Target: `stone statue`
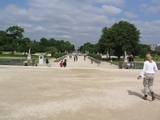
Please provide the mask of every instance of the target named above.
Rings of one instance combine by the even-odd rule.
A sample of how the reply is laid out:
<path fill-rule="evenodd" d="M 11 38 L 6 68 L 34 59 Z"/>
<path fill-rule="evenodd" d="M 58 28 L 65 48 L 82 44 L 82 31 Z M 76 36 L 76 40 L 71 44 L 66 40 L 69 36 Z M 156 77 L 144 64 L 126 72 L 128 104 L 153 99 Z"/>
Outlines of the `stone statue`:
<path fill-rule="evenodd" d="M 44 65 L 45 63 L 44 54 L 41 54 L 39 57 L 39 65 Z"/>
<path fill-rule="evenodd" d="M 30 48 L 27 56 L 27 60 L 31 60 L 32 59 L 31 56 L 31 50 Z"/>
<path fill-rule="evenodd" d="M 124 53 L 124 62 L 127 63 L 128 62 L 128 58 L 126 50 Z"/>

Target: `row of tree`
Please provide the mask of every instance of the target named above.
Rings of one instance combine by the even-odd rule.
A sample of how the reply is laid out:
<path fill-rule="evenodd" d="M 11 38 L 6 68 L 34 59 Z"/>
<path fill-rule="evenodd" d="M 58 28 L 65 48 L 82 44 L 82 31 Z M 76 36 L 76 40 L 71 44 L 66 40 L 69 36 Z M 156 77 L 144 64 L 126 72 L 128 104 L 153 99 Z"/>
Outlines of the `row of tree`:
<path fill-rule="evenodd" d="M 120 59 L 120 56 L 124 55 L 124 51 L 126 51 L 130 54 L 137 55 L 144 55 L 148 50 L 149 52 L 150 48 L 148 45 L 140 44 L 140 32 L 135 26 L 135 25 L 125 21 L 120 21 L 119 23 L 115 23 L 114 25 L 109 28 L 105 27 L 102 31 L 102 34 L 98 42 L 99 43 L 93 44 L 89 43 L 85 43 L 84 45 L 79 48 L 79 52 L 80 51 L 84 53 L 86 52 L 93 53 L 100 53 L 104 54 L 108 53 L 111 55 L 115 55 L 119 57 Z"/>
<path fill-rule="evenodd" d="M 0 31 L 0 51 L 12 51 L 10 52 L 14 53 L 14 51 L 21 52 L 29 52 L 27 51 L 31 48 L 32 49 L 32 53 L 39 52 L 48 52 L 53 54 L 57 52 L 63 53 L 66 52 L 71 52 L 75 50 L 74 45 L 72 44 L 68 41 L 60 40 L 56 40 L 53 38 L 49 39 L 45 38 L 41 38 L 40 41 L 35 41 L 37 40 L 32 41 L 30 38 L 24 37 L 24 29 L 18 26 L 12 26 L 7 29 L 8 30 L 2 31 Z"/>

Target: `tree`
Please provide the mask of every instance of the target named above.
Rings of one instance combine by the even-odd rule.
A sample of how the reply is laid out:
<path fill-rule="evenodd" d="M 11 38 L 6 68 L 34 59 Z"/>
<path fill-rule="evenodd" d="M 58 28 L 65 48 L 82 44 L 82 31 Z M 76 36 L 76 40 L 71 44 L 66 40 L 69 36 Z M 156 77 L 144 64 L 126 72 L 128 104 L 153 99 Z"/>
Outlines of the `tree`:
<path fill-rule="evenodd" d="M 0 31 L 0 50 L 3 51 L 4 50 L 4 46 L 7 42 L 8 38 L 7 37 L 7 33 L 4 31 Z"/>
<path fill-rule="evenodd" d="M 43 38 L 40 39 L 39 46 L 39 52 L 45 52 L 47 46 L 48 48 L 50 45 L 48 41 L 48 39 L 43 37 Z"/>
<path fill-rule="evenodd" d="M 97 46 L 88 42 L 86 43 L 82 46 L 79 48 L 79 51 L 83 53 L 89 52 L 90 53 L 96 53 L 97 52 L 97 48 L 96 50 Z"/>
<path fill-rule="evenodd" d="M 24 29 L 18 26 L 13 26 L 9 27 L 6 31 L 6 32 L 8 36 L 9 42 L 11 44 L 8 45 L 10 50 L 10 52 L 11 50 L 13 54 L 14 52 L 14 51 L 18 50 L 18 46 L 20 46 L 20 44 L 23 39 L 23 37 Z"/>
<path fill-rule="evenodd" d="M 7 34 L 11 36 L 15 39 L 22 39 L 23 37 L 24 29 L 18 26 L 12 26 L 10 27 L 6 30 Z"/>
<path fill-rule="evenodd" d="M 6 31 L 0 31 L 0 47 L 2 51 L 12 51 L 12 54 L 15 49 L 15 43 L 13 41 L 12 37 L 7 34 Z"/>
<path fill-rule="evenodd" d="M 56 47 L 49 47 L 46 49 L 47 53 L 50 53 L 52 58 L 53 56 L 54 58 L 54 53 L 55 55 L 58 51 Z"/>
<path fill-rule="evenodd" d="M 73 52 L 75 49 L 73 44 L 72 44 L 68 41 L 61 40 L 57 40 L 53 38 L 49 39 L 45 38 L 44 37 L 39 40 L 41 41 L 35 41 L 37 40 L 31 41 L 30 38 L 24 38 L 23 33 L 24 33 L 24 29 L 18 26 L 12 26 L 8 28 L 8 29 L 4 31 L 0 31 L 0 50 L 3 51 L 12 51 L 10 52 L 14 53 L 14 51 L 23 52 L 28 52 L 29 48 L 33 49 L 32 50 L 32 53 L 39 52 L 46 52 L 50 51 L 50 53 L 60 52 L 63 53 L 66 51 L 69 52 Z"/>
<path fill-rule="evenodd" d="M 106 54 L 108 52 L 110 55 L 113 48 L 114 43 L 113 42 L 113 37 L 114 35 L 112 29 L 110 28 L 105 27 L 102 31 L 102 34 L 100 39 L 98 43 L 98 51 L 101 53 Z"/>
<path fill-rule="evenodd" d="M 73 45 L 68 41 L 67 41 L 62 45 L 64 45 L 65 51 L 69 52 L 73 52 L 75 50 L 74 45 Z"/>
<path fill-rule="evenodd" d="M 137 48 L 137 52 L 140 56 L 141 57 L 145 58 L 145 55 L 151 51 L 151 49 L 149 45 L 141 44 L 139 44 Z"/>
<path fill-rule="evenodd" d="M 32 47 L 32 43 L 30 39 L 31 38 L 24 38 L 23 40 L 19 41 L 19 45 L 17 49 L 19 52 L 28 52 L 28 50 Z"/>
<path fill-rule="evenodd" d="M 35 40 L 30 42 L 33 42 L 31 43 L 31 47 L 32 51 L 31 50 L 32 53 L 41 52 L 40 50 L 40 46 L 38 41 Z"/>
<path fill-rule="evenodd" d="M 120 58 L 124 53 L 124 51 L 135 54 L 136 52 L 137 45 L 139 44 L 139 39 L 140 33 L 138 29 L 132 24 L 129 23 L 125 21 L 120 21 L 119 23 L 115 23 L 111 28 L 107 28 L 105 27 L 102 31 L 102 35 L 98 43 L 99 45 L 99 51 L 102 53 L 106 53 L 108 50 L 109 54 L 111 51 L 114 51 L 114 54 Z"/>
<path fill-rule="evenodd" d="M 114 41 L 113 48 L 115 51 L 115 55 L 117 55 L 120 59 L 120 56 L 124 54 L 124 50 L 125 51 L 135 54 L 136 50 L 136 48 L 139 44 L 140 33 L 134 25 L 124 21 L 120 21 L 120 22 L 113 25 L 112 27 L 112 31 L 114 36 L 112 36 L 113 38 L 112 37 L 112 41 L 113 43 Z"/>

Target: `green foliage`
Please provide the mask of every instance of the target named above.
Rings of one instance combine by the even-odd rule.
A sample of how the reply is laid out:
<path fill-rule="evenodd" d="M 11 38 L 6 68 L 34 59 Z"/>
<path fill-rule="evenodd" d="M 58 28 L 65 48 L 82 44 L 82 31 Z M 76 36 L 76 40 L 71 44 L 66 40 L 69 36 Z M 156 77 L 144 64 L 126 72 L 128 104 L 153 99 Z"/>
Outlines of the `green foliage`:
<path fill-rule="evenodd" d="M 7 34 L 14 38 L 15 39 L 22 39 L 23 37 L 24 29 L 18 26 L 12 26 L 10 27 L 6 30 Z"/>
<path fill-rule="evenodd" d="M 112 40 L 113 40 L 113 35 L 114 37 L 113 30 L 112 32 L 111 28 L 109 28 L 105 27 L 102 31 L 102 34 L 100 39 L 98 43 L 98 45 L 99 49 L 98 49 L 100 53 L 104 53 L 103 54 L 111 51 L 112 47 L 114 44 Z"/>
<path fill-rule="evenodd" d="M 56 47 L 49 47 L 45 50 L 52 55 L 51 56 L 51 57 L 55 57 L 54 56 L 58 51 Z"/>
<path fill-rule="evenodd" d="M 54 58 L 59 58 L 67 54 L 63 53 L 56 53 L 54 54 L 53 55 Z"/>
<path fill-rule="evenodd" d="M 22 57 L 26 57 L 26 55 L 20 54 L 14 54 L 8 53 L 10 54 L 5 54 L 2 52 L 1 51 L 0 57 L 5 57 L 3 58 L 8 57 L 15 57 L 13 58 L 20 57 L 18 58 Z"/>
<path fill-rule="evenodd" d="M 92 53 L 92 54 L 97 52 L 98 51 L 97 46 L 97 45 L 92 44 L 88 42 L 89 43 L 86 43 L 82 46 L 79 48 L 79 51 L 83 53 Z"/>
<path fill-rule="evenodd" d="M 91 53 L 87 55 L 96 59 L 101 60 L 102 59 L 100 55 L 92 53 Z"/>
<path fill-rule="evenodd" d="M 80 51 L 84 53 L 87 51 L 88 51 L 91 53 L 99 53 L 106 54 L 108 51 L 109 55 L 114 55 L 119 57 L 120 59 L 120 56 L 124 55 L 124 51 L 126 51 L 130 54 L 137 55 L 141 54 L 142 56 L 150 49 L 149 46 L 145 45 L 141 45 L 139 42 L 140 34 L 139 30 L 132 24 L 128 22 L 124 21 L 119 21 L 121 22 L 116 23 L 112 26 L 109 28 L 106 27 L 102 29 L 102 34 L 97 44 L 95 44 L 87 43 L 80 47 Z"/>
<path fill-rule="evenodd" d="M 32 49 L 32 53 L 41 52 L 47 52 L 52 54 L 53 57 L 56 52 L 64 53 L 67 52 L 73 52 L 75 49 L 73 44 L 72 44 L 68 41 L 60 40 L 56 40 L 52 38 L 50 39 L 45 38 L 41 38 L 40 41 L 35 41 L 37 40 L 32 41 L 31 39 L 26 37 L 26 38 L 23 37 L 24 29 L 18 26 L 11 26 L 5 31 L 0 31 L 0 51 L 8 51 L 12 52 L 13 55 L 14 53 L 14 51 L 19 52 L 29 52 L 27 51 L 31 48 Z M 58 56 L 57 54 L 56 56 Z"/>
<path fill-rule="evenodd" d="M 101 53 L 105 53 L 107 50 L 110 54 L 111 51 L 113 51 L 115 55 L 119 57 L 124 54 L 124 51 L 127 51 L 131 53 L 136 53 L 136 47 L 139 43 L 139 39 L 140 33 L 134 25 L 129 23 L 125 21 L 120 21 L 120 22 L 115 24 L 110 28 L 104 28 L 102 32 L 102 35 L 98 43 L 99 44 Z"/>
<path fill-rule="evenodd" d="M 53 39 L 54 38 L 47 40 L 49 39 L 43 38 L 39 41 L 41 42 L 35 43 L 37 48 L 39 48 L 39 52 L 51 52 L 49 53 L 54 52 L 63 52 L 61 53 L 68 52 L 73 52 L 75 50 L 74 45 L 73 45 L 68 41 L 61 40 L 57 40 Z"/>
<path fill-rule="evenodd" d="M 31 48 L 32 44 L 32 40 L 31 42 L 30 38 L 23 38 L 19 43 L 19 45 L 17 47 L 17 51 L 22 52 L 29 52 L 27 51 Z"/>
<path fill-rule="evenodd" d="M 13 26 L 9 27 L 6 31 L 0 31 L 0 50 L 12 51 L 13 54 L 15 50 L 16 51 L 17 51 L 19 46 L 20 46 L 23 39 L 23 37 L 24 29 L 18 26 Z"/>
<path fill-rule="evenodd" d="M 149 45 L 141 44 L 140 43 L 137 47 L 137 52 L 140 57 L 145 58 L 145 56 L 149 51 L 150 53 L 151 49 Z"/>
<path fill-rule="evenodd" d="M 153 54 L 152 57 L 153 55 L 153 60 L 158 61 L 160 61 L 160 56 L 157 54 Z"/>

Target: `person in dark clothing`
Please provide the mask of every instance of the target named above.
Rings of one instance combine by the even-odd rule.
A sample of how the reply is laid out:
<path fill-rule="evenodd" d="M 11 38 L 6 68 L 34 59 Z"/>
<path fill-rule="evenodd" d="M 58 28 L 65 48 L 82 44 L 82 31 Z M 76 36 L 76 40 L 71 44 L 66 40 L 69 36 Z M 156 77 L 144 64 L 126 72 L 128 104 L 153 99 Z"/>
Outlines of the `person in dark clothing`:
<path fill-rule="evenodd" d="M 46 59 L 46 63 L 48 66 L 49 62 L 48 58 L 46 58 Z"/>
<path fill-rule="evenodd" d="M 60 63 L 60 67 L 63 67 L 63 59 Z"/>
<path fill-rule="evenodd" d="M 86 59 L 86 55 L 84 55 L 84 62 Z"/>
<path fill-rule="evenodd" d="M 67 67 L 67 60 L 65 59 L 63 63 L 63 67 Z"/>
<path fill-rule="evenodd" d="M 127 67 L 131 68 L 134 68 L 134 59 L 133 55 L 130 55 L 128 58 L 128 62 L 129 66 Z"/>

